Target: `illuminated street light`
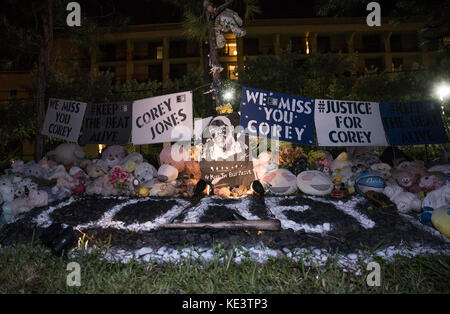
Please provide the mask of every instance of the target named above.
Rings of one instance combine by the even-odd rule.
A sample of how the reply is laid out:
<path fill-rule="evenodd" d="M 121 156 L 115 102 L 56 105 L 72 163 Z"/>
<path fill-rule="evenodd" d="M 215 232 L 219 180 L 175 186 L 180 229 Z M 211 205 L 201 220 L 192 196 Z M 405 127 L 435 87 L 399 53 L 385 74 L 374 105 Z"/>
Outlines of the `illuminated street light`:
<path fill-rule="evenodd" d="M 450 86 L 446 83 L 441 83 L 438 87 L 437 85 L 436 91 L 435 89 L 437 96 L 441 99 L 439 100 L 444 101 L 449 95 L 450 97 Z"/>
<path fill-rule="evenodd" d="M 224 100 L 230 101 L 230 99 L 231 101 L 234 95 L 234 92 L 232 90 L 228 90 L 224 92 L 223 96 Z"/>

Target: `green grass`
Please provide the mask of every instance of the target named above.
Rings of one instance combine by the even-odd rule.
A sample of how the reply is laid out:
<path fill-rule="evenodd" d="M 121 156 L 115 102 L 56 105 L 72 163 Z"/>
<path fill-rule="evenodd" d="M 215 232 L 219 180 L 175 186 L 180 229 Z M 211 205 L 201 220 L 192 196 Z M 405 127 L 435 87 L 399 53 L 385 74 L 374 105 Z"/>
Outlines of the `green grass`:
<path fill-rule="evenodd" d="M 88 254 L 81 251 L 78 258 L 65 261 L 48 253 L 44 247 L 36 243 L 14 248 L 3 248 L 0 252 L 0 293 L 183 293 L 217 293 L 221 294 L 244 293 L 258 294 L 263 293 L 288 294 L 299 293 L 450 293 L 450 256 L 421 256 L 410 258 L 398 256 L 394 263 L 388 263 L 380 259 L 375 260 L 381 265 L 381 287 L 369 287 L 366 283 L 366 277 L 369 272 L 362 264 L 362 275 L 344 272 L 331 258 L 323 267 L 307 267 L 303 263 L 285 259 L 273 259 L 264 264 L 260 264 L 246 260 L 240 265 L 233 263 L 225 250 L 219 249 L 211 262 L 203 265 L 187 258 L 185 264 L 173 264 L 159 265 L 152 263 L 139 263 L 134 260 L 124 264 L 109 262 L 101 258 L 102 254 L 99 250 Z M 81 267 L 81 287 L 66 286 L 67 263 L 72 261 L 78 262 Z M 219 262 L 219 257 L 224 257 L 224 262 Z"/>

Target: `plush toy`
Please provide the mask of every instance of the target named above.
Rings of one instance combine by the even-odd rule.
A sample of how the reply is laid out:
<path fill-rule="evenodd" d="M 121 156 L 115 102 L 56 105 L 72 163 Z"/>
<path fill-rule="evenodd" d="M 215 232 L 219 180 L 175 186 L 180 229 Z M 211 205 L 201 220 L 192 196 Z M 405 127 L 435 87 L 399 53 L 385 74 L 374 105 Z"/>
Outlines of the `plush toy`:
<path fill-rule="evenodd" d="M 413 161 L 404 161 L 399 164 L 395 169 L 409 172 L 413 174 L 419 174 L 419 176 L 420 176 L 424 175 L 427 171 L 427 170 L 424 165 L 424 162 L 419 160 L 415 160 Z"/>
<path fill-rule="evenodd" d="M 74 165 L 78 166 L 85 158 L 85 154 L 81 146 L 77 144 L 69 143 L 62 143 L 56 147 L 56 149 L 47 153 L 47 156 L 54 159 L 57 162 L 62 164 L 66 166 Z"/>
<path fill-rule="evenodd" d="M 372 164 L 380 163 L 380 159 L 378 155 L 375 151 L 373 146 L 355 146 L 351 147 L 347 147 L 347 149 L 348 159 L 352 161 L 353 164 L 362 164 L 366 166 L 364 167 L 370 168 Z"/>
<path fill-rule="evenodd" d="M 47 178 L 48 174 L 49 173 L 46 173 L 43 167 L 38 163 L 37 163 L 33 160 L 25 164 L 23 174 L 27 177 L 43 178 Z"/>
<path fill-rule="evenodd" d="M 246 32 L 242 27 L 243 21 L 236 12 L 230 9 L 226 8 L 226 9 L 219 13 L 215 18 L 215 22 L 214 27 L 217 47 L 222 49 L 225 45 L 226 41 L 224 37 L 224 33 L 230 31 L 237 37 L 241 37 L 245 36 Z"/>
<path fill-rule="evenodd" d="M 120 165 L 122 168 L 130 173 L 134 172 L 139 165 L 143 162 L 143 156 L 139 153 L 135 152 L 128 155 L 121 160 Z"/>
<path fill-rule="evenodd" d="M 104 175 L 108 173 L 108 166 L 105 161 L 101 160 L 94 160 L 94 161 L 87 169 L 87 173 L 89 177 L 94 179 Z"/>
<path fill-rule="evenodd" d="M 71 190 L 73 194 L 78 195 L 82 195 L 85 191 L 86 186 L 88 178 L 87 174 L 80 168 L 78 167 L 72 167 L 69 172 L 69 174 L 75 181 L 74 185 L 76 185 Z"/>
<path fill-rule="evenodd" d="M 137 181 L 133 184 L 137 187 L 145 187 L 150 188 L 153 183 L 154 179 L 158 176 L 158 172 L 154 166 L 146 162 L 143 162 L 138 166 L 134 172 L 134 181 Z"/>
<path fill-rule="evenodd" d="M 87 184 L 85 193 L 89 195 L 93 195 L 95 194 L 105 196 L 117 195 L 118 193 L 113 184 L 111 183 L 108 175 L 102 175 L 94 180 L 94 181 Z"/>
<path fill-rule="evenodd" d="M 162 165 L 158 170 L 158 172 L 157 176 L 158 180 L 162 182 L 172 182 L 176 180 L 178 176 L 178 170 L 174 167 L 170 165 L 164 164 L 166 165 Z"/>
<path fill-rule="evenodd" d="M 321 171 L 328 175 L 331 175 L 331 165 L 333 161 L 333 157 L 332 156 L 329 152 L 325 151 L 318 151 L 324 153 L 324 158 L 315 161 L 315 165 L 317 170 Z"/>
<path fill-rule="evenodd" d="M 25 196 L 26 194 L 25 187 L 23 183 L 23 178 L 17 175 L 13 177 L 12 180 L 14 191 L 15 198 L 20 198 Z"/>
<path fill-rule="evenodd" d="M 270 152 L 262 152 L 258 157 L 253 160 L 253 168 L 255 173 L 258 180 L 262 180 L 263 177 L 269 172 L 274 171 L 278 169 L 278 164 L 276 164 L 273 160 Z"/>
<path fill-rule="evenodd" d="M 228 198 L 231 197 L 231 192 L 229 188 L 230 187 L 223 187 L 219 189 L 214 189 L 214 195 L 215 195 Z"/>
<path fill-rule="evenodd" d="M 441 187 L 445 184 L 446 180 L 446 175 L 440 172 L 429 172 L 420 177 L 419 183 L 419 187 L 420 187 L 422 191 L 430 192 Z"/>
<path fill-rule="evenodd" d="M 112 145 L 103 150 L 102 153 L 101 159 L 105 161 L 110 169 L 119 164 L 126 155 L 126 151 L 125 150 L 122 146 L 118 145 Z"/>
<path fill-rule="evenodd" d="M 419 186 L 420 173 L 416 173 L 408 171 L 403 171 L 395 169 L 392 173 L 393 178 L 395 179 L 398 185 L 408 192 L 417 193 L 421 191 L 421 189 Z"/>
<path fill-rule="evenodd" d="M 450 204 L 450 184 L 447 183 L 440 188 L 432 191 L 428 193 L 425 197 L 422 202 L 422 208 L 428 207 L 429 208 L 434 209 L 442 207 Z"/>
<path fill-rule="evenodd" d="M 185 162 L 190 160 L 190 152 L 184 150 L 183 146 L 176 144 L 164 147 L 159 155 L 159 162 L 160 166 L 167 164 L 172 166 L 176 168 L 180 174 L 185 170 Z"/>
<path fill-rule="evenodd" d="M 0 194 L 2 197 L 3 202 L 11 202 L 15 197 L 13 184 L 10 178 L 6 176 L 2 176 L 0 179 Z"/>
<path fill-rule="evenodd" d="M 450 206 L 444 206 L 433 211 L 431 217 L 431 221 L 434 227 L 438 230 L 444 235 L 450 238 Z"/>
<path fill-rule="evenodd" d="M 333 184 L 330 177 L 320 171 L 316 170 L 311 170 L 309 171 L 305 171 L 301 173 L 297 176 L 296 181 L 298 188 L 304 193 L 312 195 L 316 195 L 321 196 L 325 195 L 330 194 L 333 188 Z"/>
<path fill-rule="evenodd" d="M 68 189 L 60 188 L 56 186 L 51 187 L 47 186 L 42 186 L 38 189 L 47 192 L 48 198 L 48 203 L 51 203 L 56 201 L 60 201 L 70 196 L 72 194 L 71 193 Z"/>
<path fill-rule="evenodd" d="M 373 170 L 378 172 L 382 174 L 385 180 L 388 180 L 391 176 L 391 171 L 392 167 L 389 164 L 385 163 L 374 163 L 376 164 L 372 164 L 370 168 Z"/>
<path fill-rule="evenodd" d="M 262 178 L 261 183 L 266 184 L 270 192 L 276 195 L 287 195 L 295 193 L 297 189 L 297 180 L 296 176 L 289 171 L 285 169 L 277 169 L 277 170 L 269 172 Z"/>
<path fill-rule="evenodd" d="M 56 168 L 56 169 L 54 173 L 48 178 L 51 180 L 56 179 L 57 181 L 56 186 L 60 188 L 63 188 L 71 190 L 73 188 L 77 185 L 77 183 L 75 179 L 69 175 L 64 166 L 60 165 Z"/>
<path fill-rule="evenodd" d="M 4 218 L 5 218 L 6 222 L 10 223 L 15 217 L 22 213 L 27 212 L 36 207 L 46 206 L 48 203 L 48 196 L 46 192 L 41 190 L 34 190 L 30 192 L 29 197 L 22 197 L 6 203 L 2 206 Z"/>
<path fill-rule="evenodd" d="M 332 180 L 337 179 L 335 178 L 340 177 L 341 182 L 347 186 L 354 186 L 355 181 L 356 179 L 356 175 L 355 175 L 352 170 L 354 168 L 350 165 L 346 166 L 342 167 L 344 168 L 336 168 L 332 173 L 332 177 L 331 175 Z"/>
<path fill-rule="evenodd" d="M 341 169 L 345 167 L 346 166 L 350 166 L 353 164 L 349 161 L 348 156 L 349 155 L 345 152 L 343 152 L 339 154 L 336 159 L 332 161 L 331 165 L 331 169 L 332 173 L 335 169 Z"/>
<path fill-rule="evenodd" d="M 391 201 L 394 202 L 399 212 L 406 213 L 412 211 L 419 211 L 421 208 L 421 201 L 417 195 L 409 192 L 405 192 L 401 186 L 395 185 L 390 185 L 385 187 L 383 193 L 388 196 Z"/>
<path fill-rule="evenodd" d="M 202 176 L 202 175 L 199 163 L 195 161 L 185 161 L 185 168 L 182 173 L 178 175 L 178 192 L 185 197 L 192 197 L 194 194 L 196 184 L 198 183 Z"/>
<path fill-rule="evenodd" d="M 12 164 L 10 169 L 5 169 L 5 173 L 8 174 L 23 174 L 24 168 L 24 162 L 21 160 L 14 160 Z"/>
<path fill-rule="evenodd" d="M 176 186 L 172 183 L 167 183 L 156 180 L 152 186 L 150 190 L 149 196 L 172 196 L 176 194 L 177 190 L 176 191 Z"/>
<path fill-rule="evenodd" d="M 450 173 L 450 164 L 445 164 L 443 165 L 436 165 L 428 169 L 429 172 L 439 172 L 446 173 L 444 174 Z"/>

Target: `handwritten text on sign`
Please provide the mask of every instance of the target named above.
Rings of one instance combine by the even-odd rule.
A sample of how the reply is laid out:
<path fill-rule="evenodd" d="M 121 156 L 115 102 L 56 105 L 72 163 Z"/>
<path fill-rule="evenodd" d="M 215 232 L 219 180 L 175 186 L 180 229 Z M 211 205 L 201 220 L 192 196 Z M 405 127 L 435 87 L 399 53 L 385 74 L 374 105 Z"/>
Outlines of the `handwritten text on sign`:
<path fill-rule="evenodd" d="M 431 101 L 421 101 L 423 102 L 400 103 L 380 103 L 380 109 L 383 123 L 389 141 L 391 145 L 409 145 L 432 144 L 444 143 L 448 140 L 441 116 L 439 103 Z"/>
<path fill-rule="evenodd" d="M 115 144 L 120 145 L 127 145 L 131 134 L 131 102 L 121 102 L 118 103 L 89 104 L 84 119 L 83 135 L 80 141 L 83 144 L 106 144 L 111 145 Z"/>
<path fill-rule="evenodd" d="M 385 146 L 387 143 L 380 115 L 379 104 L 372 102 L 363 102 L 317 99 L 315 101 L 315 123 L 318 141 L 320 146 Z"/>
<path fill-rule="evenodd" d="M 85 110 L 87 105 L 88 104 L 70 100 L 52 99 L 49 99 L 49 103 L 43 127 L 41 134 L 48 136 L 74 142 L 78 142 L 78 138 Z"/>
<path fill-rule="evenodd" d="M 241 124 L 249 135 L 271 138 L 275 138 L 283 141 L 294 142 L 307 145 L 314 145 L 314 103 L 312 99 L 250 88 L 243 88 L 241 108 Z"/>

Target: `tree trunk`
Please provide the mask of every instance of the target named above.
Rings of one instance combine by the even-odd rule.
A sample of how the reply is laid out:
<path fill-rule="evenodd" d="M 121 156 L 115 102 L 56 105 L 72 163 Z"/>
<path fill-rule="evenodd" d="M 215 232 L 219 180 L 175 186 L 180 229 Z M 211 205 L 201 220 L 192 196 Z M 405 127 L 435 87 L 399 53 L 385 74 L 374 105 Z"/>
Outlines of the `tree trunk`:
<path fill-rule="evenodd" d="M 50 54 L 53 42 L 53 0 L 47 0 L 41 16 L 42 20 L 42 41 L 41 39 L 38 61 L 37 87 L 36 104 L 36 125 L 35 148 L 35 160 L 38 161 L 44 156 L 44 137 L 41 133 L 45 117 L 46 99 L 47 75 L 48 75 Z"/>

